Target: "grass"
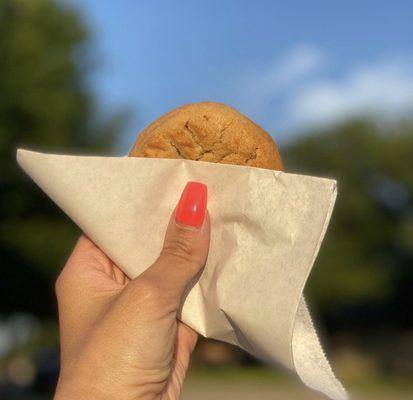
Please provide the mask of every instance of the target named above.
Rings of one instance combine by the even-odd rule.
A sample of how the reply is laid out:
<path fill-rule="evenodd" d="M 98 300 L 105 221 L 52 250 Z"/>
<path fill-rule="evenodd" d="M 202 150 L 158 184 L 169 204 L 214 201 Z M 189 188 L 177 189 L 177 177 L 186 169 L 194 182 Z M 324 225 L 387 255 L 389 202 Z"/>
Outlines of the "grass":
<path fill-rule="evenodd" d="M 186 381 L 182 400 L 222 399 L 227 400 L 245 400 L 255 397 L 261 400 L 282 400 L 286 399 L 297 400 L 317 400 L 326 399 L 322 395 L 306 388 L 294 374 L 262 367 L 206 367 L 191 369 Z M 361 377 L 358 381 L 349 382 L 343 381 L 349 392 L 352 400 L 413 400 L 413 382 L 402 378 L 381 377 L 365 379 Z"/>

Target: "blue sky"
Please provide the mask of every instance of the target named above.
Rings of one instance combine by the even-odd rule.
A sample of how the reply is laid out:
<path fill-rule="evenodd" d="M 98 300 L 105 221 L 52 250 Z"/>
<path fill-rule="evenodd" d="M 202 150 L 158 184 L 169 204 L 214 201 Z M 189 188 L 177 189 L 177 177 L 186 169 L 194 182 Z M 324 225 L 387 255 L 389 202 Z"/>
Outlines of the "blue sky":
<path fill-rule="evenodd" d="M 129 109 L 131 117 L 126 127 L 120 151 L 126 150 L 134 140 L 136 132 L 167 111 L 185 103 L 204 100 L 221 101 L 234 106 L 260 124 L 279 141 L 284 141 L 309 128 L 321 126 L 360 114 L 371 113 L 393 117 L 413 111 L 413 1 L 382 2 L 374 1 L 272 1 L 266 0 L 244 1 L 225 0 L 195 1 L 142 1 L 77 0 L 77 5 L 92 29 L 93 57 L 102 62 L 90 81 L 98 96 L 103 110 Z"/>

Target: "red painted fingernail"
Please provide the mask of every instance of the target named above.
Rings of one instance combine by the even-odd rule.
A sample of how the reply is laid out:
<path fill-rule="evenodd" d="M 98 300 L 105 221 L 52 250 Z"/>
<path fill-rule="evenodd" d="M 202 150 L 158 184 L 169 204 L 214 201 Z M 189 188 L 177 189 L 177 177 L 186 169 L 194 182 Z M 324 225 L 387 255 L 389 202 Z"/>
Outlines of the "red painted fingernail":
<path fill-rule="evenodd" d="M 207 187 L 205 184 L 198 182 L 188 182 L 183 191 L 177 207 L 175 219 L 178 224 L 193 227 L 200 227 L 204 221 L 207 202 Z"/>

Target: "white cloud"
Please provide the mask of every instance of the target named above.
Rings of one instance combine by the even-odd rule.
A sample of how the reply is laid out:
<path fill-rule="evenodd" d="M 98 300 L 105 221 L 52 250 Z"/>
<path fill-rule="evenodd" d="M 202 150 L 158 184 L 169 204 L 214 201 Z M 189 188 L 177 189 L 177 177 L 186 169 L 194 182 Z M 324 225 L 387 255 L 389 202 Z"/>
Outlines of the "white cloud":
<path fill-rule="evenodd" d="M 270 66 L 262 71 L 249 81 L 248 85 L 250 93 L 257 99 L 265 101 L 268 96 L 272 96 L 309 75 L 314 73 L 321 69 L 325 62 L 326 58 L 321 48 L 311 45 L 303 44 L 299 44 L 288 51 L 285 55 L 280 58 L 275 60 Z"/>
<path fill-rule="evenodd" d="M 293 128 L 327 124 L 357 116 L 366 115 L 371 115 L 383 117 L 393 117 L 411 111 L 413 107 L 413 69 L 409 60 L 398 58 L 394 59 L 385 59 L 378 62 L 352 68 L 340 79 L 320 79 L 310 80 L 295 90 L 291 97 L 287 99 L 286 109 L 287 113 L 287 124 Z"/>
<path fill-rule="evenodd" d="M 273 81 L 281 85 L 286 85 L 290 84 L 298 79 L 316 71 L 322 67 L 326 59 L 323 51 L 318 47 L 307 45 L 300 45 L 290 50 L 283 61 L 272 71 Z"/>
<path fill-rule="evenodd" d="M 317 45 L 300 44 L 293 47 L 265 69 L 255 73 L 239 87 L 243 87 L 243 108 L 252 116 L 263 123 L 269 130 L 290 132 L 323 126 L 354 117 L 363 116 L 372 116 L 379 121 L 402 116 L 413 111 L 413 56 L 381 57 L 366 63 L 356 63 L 341 65 L 334 64 L 333 59 Z"/>

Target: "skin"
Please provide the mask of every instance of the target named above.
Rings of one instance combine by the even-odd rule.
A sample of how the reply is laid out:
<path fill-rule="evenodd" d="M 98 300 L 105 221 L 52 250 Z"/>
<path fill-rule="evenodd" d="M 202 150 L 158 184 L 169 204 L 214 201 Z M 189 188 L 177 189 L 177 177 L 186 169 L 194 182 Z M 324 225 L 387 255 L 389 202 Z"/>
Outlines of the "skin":
<path fill-rule="evenodd" d="M 84 236 L 80 238 L 55 284 L 58 302 L 61 346 L 61 370 L 55 396 L 56 400 L 86 399 L 90 400 L 119 399 L 123 400 L 150 399 L 178 399 L 190 360 L 190 356 L 196 343 L 197 335 L 193 330 L 178 320 L 177 316 L 186 288 L 201 270 L 206 262 L 209 247 L 210 229 L 210 220 L 207 212 L 201 228 L 184 227 L 175 223 L 175 210 L 170 219 L 161 253 L 155 263 L 137 278 L 130 280 L 91 240 Z"/>

